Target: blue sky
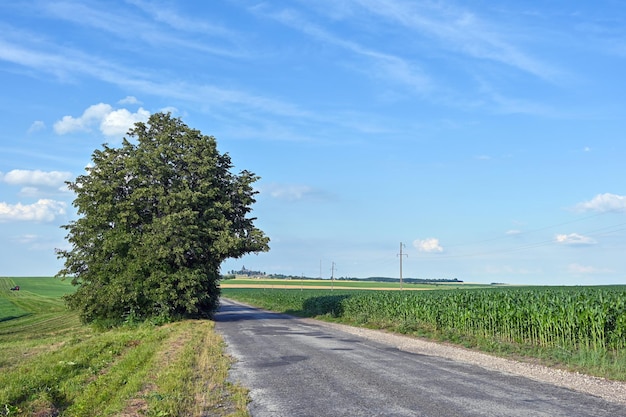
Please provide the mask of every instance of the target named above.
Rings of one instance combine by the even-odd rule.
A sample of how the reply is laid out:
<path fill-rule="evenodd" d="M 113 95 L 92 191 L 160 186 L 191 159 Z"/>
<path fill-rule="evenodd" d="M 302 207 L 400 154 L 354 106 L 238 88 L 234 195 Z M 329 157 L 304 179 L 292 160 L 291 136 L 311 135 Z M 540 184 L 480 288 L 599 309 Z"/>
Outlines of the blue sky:
<path fill-rule="evenodd" d="M 73 196 L 63 185 L 84 172 L 93 151 L 103 144 L 118 145 L 129 126 L 155 112 L 169 111 L 189 125 L 217 138 L 219 150 L 230 153 L 236 170 L 248 169 L 261 177 L 254 212 L 258 225 L 271 239 L 271 251 L 224 262 L 223 271 L 245 267 L 270 273 L 330 277 L 333 263 L 336 277 L 399 276 L 399 249 L 403 242 L 403 277 L 456 278 L 470 282 L 586 285 L 626 283 L 626 81 L 626 11 L 621 0 L 526 2 L 363 0 L 269 1 L 38 1 L 2 2 L 0 6 L 0 110 L 0 276 L 54 275 L 62 266 L 53 249 L 66 247 L 64 225 L 74 218 Z"/>

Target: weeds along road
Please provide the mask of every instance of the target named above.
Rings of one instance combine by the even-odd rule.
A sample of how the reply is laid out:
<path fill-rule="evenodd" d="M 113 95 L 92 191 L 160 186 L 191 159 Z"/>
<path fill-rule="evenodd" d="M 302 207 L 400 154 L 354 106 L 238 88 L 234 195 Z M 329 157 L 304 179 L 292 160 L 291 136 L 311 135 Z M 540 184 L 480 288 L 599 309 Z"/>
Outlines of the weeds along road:
<path fill-rule="evenodd" d="M 250 389 L 252 401 L 249 408 L 253 417 L 395 416 L 464 417 L 482 416 L 611 417 L 626 416 L 626 407 L 589 395 L 520 377 L 438 357 L 405 352 L 387 344 L 360 338 L 322 323 L 270 312 L 222 299 L 222 306 L 216 317 L 216 328 L 228 344 L 228 352 L 238 360 L 231 372 L 231 379 Z"/>

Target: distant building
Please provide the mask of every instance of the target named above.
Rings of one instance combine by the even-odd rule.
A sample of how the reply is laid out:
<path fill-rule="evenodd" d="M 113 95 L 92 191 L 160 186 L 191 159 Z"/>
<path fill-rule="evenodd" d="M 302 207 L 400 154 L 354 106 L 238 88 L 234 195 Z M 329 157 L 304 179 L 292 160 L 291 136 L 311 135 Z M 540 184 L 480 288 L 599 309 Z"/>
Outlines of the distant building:
<path fill-rule="evenodd" d="M 241 270 L 236 271 L 236 270 L 229 271 L 230 274 L 238 276 L 257 277 L 262 277 L 266 275 L 265 272 L 257 271 L 246 269 L 246 267 L 242 266 Z"/>

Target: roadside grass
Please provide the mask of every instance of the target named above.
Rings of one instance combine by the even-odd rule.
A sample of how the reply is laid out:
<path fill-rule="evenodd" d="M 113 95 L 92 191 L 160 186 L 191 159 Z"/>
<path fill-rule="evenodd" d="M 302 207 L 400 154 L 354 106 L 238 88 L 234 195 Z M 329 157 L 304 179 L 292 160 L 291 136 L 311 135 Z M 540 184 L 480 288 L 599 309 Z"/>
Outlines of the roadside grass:
<path fill-rule="evenodd" d="M 0 397 L 0 416 L 137 416 L 249 416 L 246 408 L 248 400 L 247 390 L 228 382 L 227 378 L 232 359 L 224 355 L 224 343 L 214 331 L 214 322 L 206 320 L 190 320 L 159 326 L 147 323 L 102 331 L 81 324 L 76 314 L 67 311 L 59 296 L 73 290 L 67 283 L 50 278 L 0 278 Z M 20 291 L 9 291 L 14 285 L 20 285 Z"/>
<path fill-rule="evenodd" d="M 414 336 L 473 349 L 516 360 L 544 365 L 613 380 L 626 381 L 626 351 L 619 349 L 595 351 L 583 348 L 577 349 L 568 349 L 538 345 L 522 341 L 518 342 L 507 341 L 497 337 L 489 337 L 473 335 L 457 331 L 438 329 L 433 325 L 406 317 L 402 319 L 371 320 L 345 314 L 342 307 L 346 298 L 367 293 L 359 290 L 337 290 L 333 291 L 320 289 L 299 291 L 292 289 L 257 289 L 227 288 L 222 290 L 222 295 L 226 298 L 240 301 L 266 309 L 302 317 L 309 317 L 321 320 Z M 389 304 L 388 308 L 395 308 Z"/>

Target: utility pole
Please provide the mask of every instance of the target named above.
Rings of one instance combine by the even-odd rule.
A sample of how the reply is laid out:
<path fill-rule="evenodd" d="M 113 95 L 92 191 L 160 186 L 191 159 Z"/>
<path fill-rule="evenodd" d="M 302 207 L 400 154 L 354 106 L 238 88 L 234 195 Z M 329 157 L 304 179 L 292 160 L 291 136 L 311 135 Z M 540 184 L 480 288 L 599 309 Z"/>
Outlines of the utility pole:
<path fill-rule="evenodd" d="M 398 255 L 400 260 L 400 289 L 402 292 L 403 288 L 403 277 L 402 270 L 403 256 L 407 256 L 408 258 L 408 254 L 403 254 L 403 248 L 404 246 L 402 242 L 400 242 L 400 251 Z"/>
<path fill-rule="evenodd" d="M 334 278 L 335 262 L 332 262 L 331 267 L 331 291 L 335 290 L 334 289 Z"/>

